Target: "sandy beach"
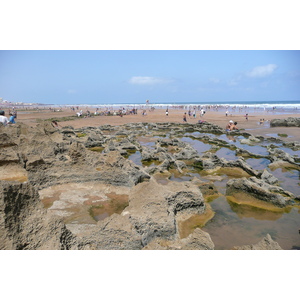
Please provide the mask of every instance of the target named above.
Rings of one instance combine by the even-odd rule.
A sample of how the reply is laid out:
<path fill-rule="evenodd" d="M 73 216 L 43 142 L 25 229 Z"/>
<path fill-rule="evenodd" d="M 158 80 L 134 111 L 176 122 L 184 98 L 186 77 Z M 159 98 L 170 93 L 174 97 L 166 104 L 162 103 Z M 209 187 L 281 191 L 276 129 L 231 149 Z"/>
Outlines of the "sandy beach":
<path fill-rule="evenodd" d="M 142 109 L 138 110 L 138 114 L 123 115 L 123 117 L 117 116 L 94 115 L 95 108 L 83 107 L 83 115 L 88 109 L 91 113 L 91 117 L 76 117 L 76 112 L 67 107 L 60 110 L 62 111 L 55 111 L 47 109 L 39 110 L 28 110 L 24 111 L 20 110 L 18 112 L 17 122 L 22 122 L 28 125 L 33 126 L 38 125 L 41 120 L 56 118 L 60 126 L 71 126 L 75 128 L 79 128 L 89 126 L 95 127 L 106 124 L 115 125 L 120 125 L 128 123 L 149 122 L 174 122 L 183 123 L 183 114 L 188 110 L 180 108 L 169 108 L 169 113 L 166 117 L 165 109 L 146 110 L 146 115 L 142 115 Z M 247 130 L 254 135 L 261 135 L 265 137 L 278 137 L 278 134 L 288 134 L 283 139 L 288 141 L 300 140 L 300 130 L 296 127 L 270 127 L 270 120 L 277 118 L 282 119 L 289 117 L 300 117 L 300 111 L 282 112 L 267 112 L 261 111 L 249 112 L 247 121 L 244 112 L 240 112 L 230 111 L 226 117 L 224 110 L 217 111 L 213 110 L 207 110 L 203 117 L 200 117 L 200 111 L 197 111 L 196 118 L 187 116 L 187 122 L 193 124 L 201 120 L 216 124 L 224 128 L 230 120 L 237 122 L 237 128 Z M 63 121 L 62 119 L 68 117 L 73 117 L 73 120 Z M 261 118 L 265 121 L 261 124 L 260 122 Z"/>

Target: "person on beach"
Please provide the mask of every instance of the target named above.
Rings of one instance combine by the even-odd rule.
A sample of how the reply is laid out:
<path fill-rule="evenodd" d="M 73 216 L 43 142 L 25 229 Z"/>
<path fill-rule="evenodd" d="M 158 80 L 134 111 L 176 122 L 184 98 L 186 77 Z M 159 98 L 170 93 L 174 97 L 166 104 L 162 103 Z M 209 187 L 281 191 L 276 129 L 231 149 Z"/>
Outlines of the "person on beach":
<path fill-rule="evenodd" d="M 186 115 L 186 111 L 183 116 L 183 122 L 187 122 Z"/>
<path fill-rule="evenodd" d="M 166 110 L 166 114 L 165 112 L 166 116 L 168 116 L 169 112 L 168 114 L 168 107 Z"/>
<path fill-rule="evenodd" d="M 14 117 L 13 113 L 8 114 L 10 115 L 9 122 L 11 124 L 15 124 L 16 123 L 15 120 L 15 115 Z"/>
<path fill-rule="evenodd" d="M 205 113 L 204 109 L 202 108 L 200 112 L 200 117 L 203 117 Z"/>
<path fill-rule="evenodd" d="M 0 122 L 3 123 L 4 127 L 5 126 L 7 125 L 9 121 L 7 117 L 6 118 L 5 113 L 2 109 L 0 112 Z"/>
<path fill-rule="evenodd" d="M 245 118 L 247 122 L 248 120 L 248 113 L 246 113 Z"/>
<path fill-rule="evenodd" d="M 230 131 L 237 130 L 238 130 L 237 125 L 236 127 L 237 123 L 238 122 L 234 122 L 231 127 Z"/>
<path fill-rule="evenodd" d="M 225 130 L 227 131 L 231 131 L 232 129 L 231 128 L 233 127 L 234 123 L 231 119 L 228 124 L 226 126 Z"/>

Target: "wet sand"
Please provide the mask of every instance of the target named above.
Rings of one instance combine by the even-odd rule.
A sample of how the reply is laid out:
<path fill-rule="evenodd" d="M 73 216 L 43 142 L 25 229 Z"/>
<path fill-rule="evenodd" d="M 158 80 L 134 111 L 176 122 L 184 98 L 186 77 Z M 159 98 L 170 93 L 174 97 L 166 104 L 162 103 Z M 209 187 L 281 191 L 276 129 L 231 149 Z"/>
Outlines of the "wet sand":
<path fill-rule="evenodd" d="M 17 122 L 22 122 L 31 126 L 36 126 L 38 123 L 38 119 L 41 120 L 53 118 L 57 118 L 59 126 L 71 126 L 75 128 L 79 128 L 87 126 L 91 126 L 95 127 L 106 124 L 113 125 L 120 125 L 128 123 L 147 122 L 174 122 L 183 123 L 183 114 L 188 110 L 180 108 L 169 108 L 169 114 L 167 117 L 164 109 L 156 109 L 153 111 L 147 111 L 145 116 L 142 115 L 142 109 L 138 110 L 138 114 L 134 115 L 114 116 L 94 116 L 95 108 L 90 108 L 92 115 L 91 117 L 82 117 L 67 121 L 59 121 L 63 117 L 73 117 L 77 114 L 69 108 L 65 108 L 60 111 L 53 112 L 48 109 L 36 111 L 32 110 L 24 111 L 18 111 L 18 115 Z M 198 110 L 195 118 L 187 116 L 187 123 L 195 124 L 200 120 L 207 121 L 218 125 L 224 128 L 230 120 L 236 121 L 239 124 L 236 126 L 240 129 L 244 129 L 254 135 L 261 135 L 265 137 L 277 137 L 287 141 L 300 141 L 300 131 L 298 127 L 276 127 L 270 128 L 270 120 L 277 118 L 280 119 L 284 119 L 288 117 L 300 117 L 300 111 L 288 113 L 273 112 L 265 113 L 262 111 L 250 112 L 247 121 L 245 117 L 245 113 L 241 112 L 233 112 L 226 116 L 224 111 L 214 111 L 208 110 L 203 117 L 200 117 L 200 113 Z M 277 133 L 287 134 L 289 137 L 279 137 Z M 260 125 L 260 119 L 265 119 L 264 123 Z M 87 108 L 83 109 L 84 114 Z"/>

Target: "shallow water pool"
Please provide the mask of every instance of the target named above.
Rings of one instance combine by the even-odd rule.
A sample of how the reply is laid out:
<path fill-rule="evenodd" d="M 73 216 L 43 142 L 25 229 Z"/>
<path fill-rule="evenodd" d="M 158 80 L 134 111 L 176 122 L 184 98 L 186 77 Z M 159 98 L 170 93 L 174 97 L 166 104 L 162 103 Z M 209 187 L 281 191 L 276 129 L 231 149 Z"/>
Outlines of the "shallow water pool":
<path fill-rule="evenodd" d="M 268 232 L 274 240 L 284 249 L 300 249 L 300 237 L 299 233 L 300 223 L 300 208 L 293 208 L 287 213 L 279 213 L 257 208 L 247 205 L 239 205 L 228 201 L 223 195 L 209 203 L 216 215 L 201 229 L 209 233 L 215 245 L 215 249 L 231 249 L 235 246 L 238 246 L 254 244 L 260 241 Z"/>

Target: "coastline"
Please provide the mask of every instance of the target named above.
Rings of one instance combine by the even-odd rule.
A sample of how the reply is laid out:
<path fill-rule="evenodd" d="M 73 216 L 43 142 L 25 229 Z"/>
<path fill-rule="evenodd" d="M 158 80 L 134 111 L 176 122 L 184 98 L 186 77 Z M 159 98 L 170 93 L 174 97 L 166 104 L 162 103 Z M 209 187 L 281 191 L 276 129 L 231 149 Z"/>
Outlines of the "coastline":
<path fill-rule="evenodd" d="M 86 106 L 78 107 L 85 114 L 88 109 L 91 113 L 91 117 L 76 117 L 76 109 L 72 111 L 71 107 L 65 107 L 57 106 L 52 108 L 23 110 L 17 109 L 18 115 L 16 122 L 21 122 L 31 126 L 37 126 L 41 120 L 56 119 L 61 127 L 67 126 L 71 126 L 75 128 L 79 128 L 88 126 L 95 127 L 106 124 L 113 125 L 121 125 L 129 123 L 149 122 L 152 123 L 162 123 L 166 122 L 183 123 L 183 113 L 189 111 L 184 107 L 169 107 L 169 113 L 167 117 L 163 108 L 155 108 L 153 111 L 149 106 L 146 110 L 146 115 L 142 115 L 142 109 L 138 109 L 137 114 L 122 115 L 123 117 L 116 115 L 106 116 L 108 115 L 93 115 L 97 108 L 94 106 Z M 300 131 L 298 127 L 270 127 L 270 121 L 273 119 L 284 119 L 290 117 L 300 117 L 300 110 L 281 111 L 279 110 L 268 112 L 268 113 L 263 110 L 258 110 L 248 113 L 248 120 L 245 119 L 245 110 L 237 110 L 229 109 L 227 117 L 225 113 L 225 107 L 221 109 L 208 109 L 202 118 L 200 115 L 200 111 L 196 109 L 196 118 L 187 116 L 187 123 L 195 124 L 200 120 L 212 123 L 224 128 L 230 120 L 237 122 L 237 127 L 249 132 L 254 135 L 261 135 L 265 137 L 279 137 L 278 134 L 287 134 L 288 136 L 282 139 L 288 141 L 300 140 Z M 101 113 L 105 111 L 103 107 L 97 111 Z M 264 119 L 264 123 L 260 124 L 260 119 Z M 6 115 L 8 115 L 8 109 L 6 109 Z"/>

